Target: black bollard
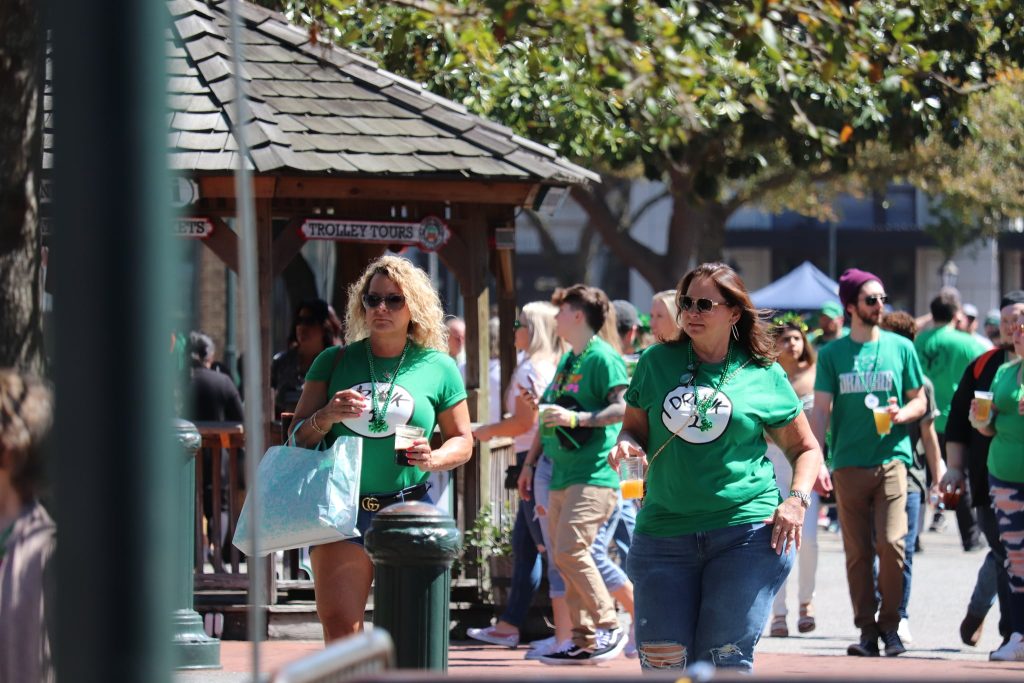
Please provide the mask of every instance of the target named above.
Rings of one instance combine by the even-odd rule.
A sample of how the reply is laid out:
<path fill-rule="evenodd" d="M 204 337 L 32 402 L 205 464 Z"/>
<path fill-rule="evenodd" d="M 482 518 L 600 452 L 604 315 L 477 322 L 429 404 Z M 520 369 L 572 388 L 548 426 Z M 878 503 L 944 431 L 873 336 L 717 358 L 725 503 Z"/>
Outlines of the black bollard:
<path fill-rule="evenodd" d="M 389 632 L 395 646 L 397 668 L 422 669 L 446 672 L 448 667 L 450 578 L 451 566 L 461 547 L 461 538 L 453 520 L 433 505 L 420 502 L 406 502 L 387 507 L 375 517 L 365 539 L 365 547 L 373 562 L 375 571 L 374 606 L 373 624 Z"/>

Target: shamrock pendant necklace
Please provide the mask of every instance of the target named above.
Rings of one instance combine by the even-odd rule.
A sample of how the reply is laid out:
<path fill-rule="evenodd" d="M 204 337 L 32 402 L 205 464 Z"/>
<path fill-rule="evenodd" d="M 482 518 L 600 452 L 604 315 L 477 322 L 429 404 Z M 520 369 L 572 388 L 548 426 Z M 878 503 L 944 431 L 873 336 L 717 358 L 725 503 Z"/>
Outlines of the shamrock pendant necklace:
<path fill-rule="evenodd" d="M 386 413 L 390 405 L 397 378 L 405 359 L 410 343 L 407 339 L 398 363 L 393 373 L 384 373 L 385 381 L 391 381 L 383 406 L 379 405 L 377 386 L 377 378 L 369 341 L 367 341 L 366 349 L 371 381 L 371 416 L 368 427 L 371 432 L 380 433 L 387 431 Z"/>
<path fill-rule="evenodd" d="M 713 429 L 713 424 L 707 414 L 724 385 L 749 363 L 749 359 L 730 372 L 730 368 L 732 364 L 734 348 L 732 343 L 729 344 L 721 375 L 717 384 L 709 395 L 704 398 L 700 397 L 697 377 L 700 369 L 701 361 L 694 359 L 692 341 L 688 346 L 688 363 L 692 369 L 692 379 L 694 387 L 694 406 L 697 418 L 697 426 L 700 431 L 705 432 Z"/>

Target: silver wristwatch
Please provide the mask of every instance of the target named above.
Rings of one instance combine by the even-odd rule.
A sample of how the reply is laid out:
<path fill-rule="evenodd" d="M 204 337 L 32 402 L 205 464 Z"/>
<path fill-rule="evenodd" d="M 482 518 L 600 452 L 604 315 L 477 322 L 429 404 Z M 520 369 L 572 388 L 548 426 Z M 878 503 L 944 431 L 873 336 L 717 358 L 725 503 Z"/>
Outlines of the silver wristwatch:
<path fill-rule="evenodd" d="M 810 494 L 797 490 L 790 490 L 789 497 L 793 497 L 799 499 L 803 508 L 808 509 L 811 503 L 811 498 Z"/>

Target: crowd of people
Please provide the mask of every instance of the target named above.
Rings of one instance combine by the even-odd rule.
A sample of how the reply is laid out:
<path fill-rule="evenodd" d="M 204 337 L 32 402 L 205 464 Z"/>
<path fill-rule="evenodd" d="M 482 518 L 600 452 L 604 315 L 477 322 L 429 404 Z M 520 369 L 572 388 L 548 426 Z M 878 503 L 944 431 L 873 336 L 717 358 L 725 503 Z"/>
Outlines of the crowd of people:
<path fill-rule="evenodd" d="M 964 550 L 989 545 L 959 633 L 966 645 L 978 644 L 985 614 L 998 601 L 1003 644 L 991 659 L 1024 658 L 1024 414 L 1020 370 L 1024 330 L 1024 292 L 1010 292 L 984 319 L 952 289 L 940 290 L 923 319 L 892 310 L 881 278 L 854 268 L 840 277 L 838 298 L 811 312 L 761 311 L 754 306 L 740 276 L 725 264 L 703 264 L 651 299 L 649 316 L 591 286 L 575 285 L 522 307 L 511 332 L 518 357 L 506 395 L 494 390 L 489 415 L 471 427 L 464 392 L 466 323 L 445 313 L 424 272 L 399 257 L 385 256 L 371 264 L 350 290 L 344 325 L 324 301 L 305 301 L 297 308 L 287 349 L 273 357 L 274 415 L 295 414 L 290 429 L 299 446 L 350 435 L 365 439 L 360 495 L 383 506 L 402 500 L 434 500 L 431 475 L 457 467 L 469 459 L 473 442 L 509 436 L 515 445 L 520 500 L 511 534 L 514 562 L 509 598 L 492 626 L 467 630 L 472 639 L 517 648 L 532 601 L 546 577 L 555 634 L 530 644 L 526 657 L 553 665 L 598 663 L 625 654 L 650 671 L 704 662 L 750 671 L 761 633 L 781 637 L 814 631 L 819 527 L 832 525 L 842 536 L 850 598 L 860 638 L 847 649 L 850 656 L 900 655 L 912 641 L 909 610 L 914 553 L 931 504 L 938 503 L 929 528 L 936 531 L 955 513 Z M 312 571 L 325 639 L 333 640 L 360 630 L 373 568 L 358 538 L 312 548 Z M 240 399 L 212 368 L 213 342 L 198 332 L 191 337 L 191 418 L 240 419 Z M 409 451 L 409 467 L 394 462 L 392 438 L 403 423 L 442 433 L 437 449 L 421 437 Z M 623 497 L 617 470 L 626 458 L 643 459 L 643 499 Z M 499 344 L 509 341 L 491 320 L 492 353 L 486 368 L 493 386 L 500 384 Z M 797 567 L 795 619 L 788 617 L 787 577 Z M 367 529 L 375 512 L 360 510 L 359 528 Z"/>
<path fill-rule="evenodd" d="M 789 637 L 786 582 L 798 565 L 796 631 L 814 631 L 819 508 L 833 501 L 845 554 L 847 583 L 859 639 L 846 650 L 850 656 L 899 656 L 912 640 L 908 610 L 915 548 L 931 502 L 939 503 L 930 528 L 940 528 L 943 508 L 955 514 L 964 551 L 988 545 L 959 632 L 965 645 L 978 645 L 987 611 L 998 602 L 1001 645 L 988 656 L 995 661 L 1024 661 L 1024 291 L 1008 291 L 980 328 L 978 312 L 949 288 L 937 293 L 924 319 L 890 309 L 883 281 L 871 272 L 849 268 L 839 280 L 838 300 L 813 313 L 757 310 L 739 274 L 723 263 L 704 263 L 685 275 L 675 289 L 653 295 L 648 326 L 634 306 L 580 283 L 522 307 L 512 330 L 518 357 L 510 385 L 483 424 L 471 425 L 465 386 L 465 324 L 446 314 L 427 274 L 402 257 L 386 255 L 372 262 L 349 290 L 344 325 L 323 300 L 304 301 L 296 310 L 287 349 L 273 357 L 274 406 L 296 444 L 310 448 L 343 436 L 363 439 L 358 529 L 365 532 L 380 509 L 399 501 L 434 500 L 431 476 L 467 463 L 476 440 L 514 438 L 520 499 L 512 535 L 514 566 L 509 599 L 493 625 L 467 631 L 472 639 L 517 648 L 528 611 L 546 573 L 555 634 L 531 644 L 526 656 L 550 665 L 594 664 L 625 654 L 646 670 L 675 669 L 699 662 L 750 672 L 760 636 Z M 1 657 L 0 668 L 11 679 L 46 679 L 50 670 L 44 580 L 56 529 L 37 499 L 41 445 L 50 426 L 52 398 L 46 385 L 11 371 L 0 372 L 0 598 L 18 593 L 19 601 L 0 600 L 0 617 L 40 628 L 0 629 L 0 652 L 40 652 L 40 658 Z M 374 570 L 359 536 L 310 549 L 317 610 L 327 642 L 361 631 Z M 183 414 L 197 420 L 241 420 L 242 395 L 226 374 L 217 370 L 212 338 L 196 331 L 188 337 L 189 372 Z M 625 495 L 619 478 L 640 463 L 641 497 Z M 408 425 L 422 430 L 398 459 L 395 434 Z M 495 320 L 489 373 L 497 375 L 500 331 Z"/>

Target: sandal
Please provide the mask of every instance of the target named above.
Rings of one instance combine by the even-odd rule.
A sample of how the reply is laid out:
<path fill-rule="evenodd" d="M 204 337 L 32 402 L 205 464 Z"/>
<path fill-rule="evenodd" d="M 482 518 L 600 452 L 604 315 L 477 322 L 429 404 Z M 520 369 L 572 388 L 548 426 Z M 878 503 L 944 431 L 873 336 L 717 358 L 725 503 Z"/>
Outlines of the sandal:
<path fill-rule="evenodd" d="M 800 615 L 797 624 L 798 631 L 801 633 L 807 633 L 815 630 L 816 626 L 813 605 L 810 603 L 800 605 Z"/>
<path fill-rule="evenodd" d="M 773 618 L 770 629 L 770 636 L 775 637 L 788 637 L 789 635 L 788 626 L 786 622 L 786 617 L 783 615 L 778 615 Z"/>

